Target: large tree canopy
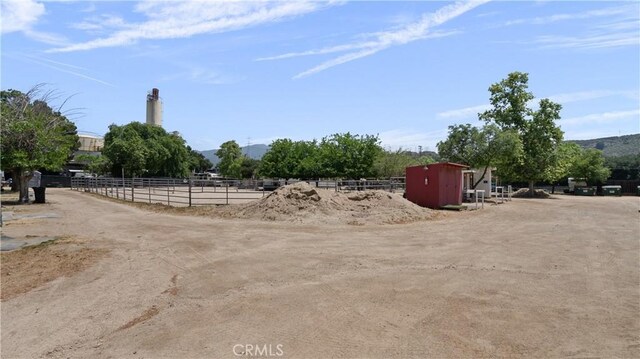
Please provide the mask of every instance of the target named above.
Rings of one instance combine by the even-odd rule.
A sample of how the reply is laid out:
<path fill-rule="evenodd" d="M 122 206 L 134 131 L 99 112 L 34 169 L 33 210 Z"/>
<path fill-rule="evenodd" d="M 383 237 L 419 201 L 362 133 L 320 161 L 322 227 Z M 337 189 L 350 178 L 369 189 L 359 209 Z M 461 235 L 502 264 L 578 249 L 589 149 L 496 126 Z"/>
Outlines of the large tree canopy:
<path fill-rule="evenodd" d="M 377 136 L 366 135 L 362 136 L 347 134 L 335 134 L 324 138 L 319 142 L 315 141 L 293 141 L 289 139 L 278 139 L 272 143 L 268 152 L 263 156 L 259 171 L 261 175 L 266 177 L 287 178 L 353 178 L 371 177 L 376 175 L 376 168 L 375 163 L 382 151 Z"/>
<path fill-rule="evenodd" d="M 312 178 L 318 176 L 318 167 L 317 163 L 318 157 L 318 149 L 316 141 L 293 141 L 289 139 L 277 139 L 271 145 L 269 151 L 262 157 L 260 168 L 260 174 L 265 177 L 282 178 Z"/>
<path fill-rule="evenodd" d="M 515 131 L 511 129 L 506 129 L 502 130 L 497 126 L 493 124 L 488 124 L 481 128 L 474 127 L 470 124 L 449 126 L 449 133 L 446 140 L 438 143 L 438 152 L 442 159 L 447 161 L 465 164 L 471 167 L 483 170 L 482 175 L 477 177 L 471 188 L 474 188 L 482 181 L 488 169 L 491 167 L 503 168 L 512 158 L 519 158 L 522 154 L 523 145 L 519 137 Z"/>
<path fill-rule="evenodd" d="M 420 155 L 416 153 L 411 153 L 401 148 L 395 151 L 382 151 L 376 160 L 374 166 L 378 177 L 381 178 L 400 177 L 405 175 L 406 167 L 420 165 L 426 165 L 436 162 L 433 158 L 427 155 Z"/>
<path fill-rule="evenodd" d="M 227 141 L 221 145 L 216 154 L 220 159 L 218 166 L 220 172 L 224 177 L 231 178 L 240 178 L 243 159 L 241 148 L 235 141 Z"/>
<path fill-rule="evenodd" d="M 22 203 L 28 201 L 27 183 L 35 170 L 43 169 L 52 171 L 60 170 L 79 146 L 76 126 L 57 109 L 52 109 L 48 103 L 52 96 L 53 92 L 41 92 L 42 86 L 37 86 L 25 93 L 15 90 L 2 91 L 0 96 L 2 120 L 1 133 L 2 168 L 11 171 L 16 177 Z"/>
<path fill-rule="evenodd" d="M 522 156 L 512 156 L 507 164 L 503 165 L 500 173 L 510 179 L 529 182 L 530 193 L 533 195 L 534 182 L 547 179 L 549 168 L 556 166 L 559 156 L 558 150 L 564 134 L 555 122 L 560 119 L 561 105 L 546 99 L 539 100 L 538 109 L 534 110 L 529 107 L 529 103 L 534 99 L 534 95 L 528 91 L 528 73 L 513 72 L 505 79 L 492 85 L 489 89 L 491 94 L 490 101 L 492 108 L 479 115 L 488 124 L 495 124 L 502 130 L 516 131 L 522 143 Z"/>
<path fill-rule="evenodd" d="M 191 147 L 187 145 L 187 150 L 189 153 L 189 170 L 193 172 L 200 173 L 210 169 L 214 166 L 213 165 L 210 160 L 206 158 L 203 154 L 197 151 L 192 149 Z"/>
<path fill-rule="evenodd" d="M 605 166 L 605 160 L 600 150 L 593 148 L 583 149 L 571 165 L 568 172 L 573 177 L 580 178 L 584 178 L 588 184 L 593 184 L 606 181 L 611 173 L 610 169 Z"/>
<path fill-rule="evenodd" d="M 190 155 L 183 139 L 176 133 L 168 133 L 163 128 L 153 125 L 134 122 L 122 126 L 114 125 L 109 126 L 109 131 L 105 136 L 105 142 L 103 154 L 109 160 L 111 171 L 114 176 L 120 175 L 123 168 L 126 176 L 176 177 L 185 177 L 189 174 Z"/>
<path fill-rule="evenodd" d="M 557 160 L 554 166 L 548 167 L 545 173 L 545 180 L 554 184 L 557 182 L 570 176 L 570 172 L 571 168 L 581 155 L 582 149 L 579 145 L 569 142 L 563 142 L 558 146 L 557 153 Z"/>
<path fill-rule="evenodd" d="M 318 153 L 319 174 L 323 177 L 334 177 L 354 179 L 372 177 L 376 175 L 374 164 L 377 158 L 382 152 L 378 136 L 368 135 L 353 135 L 349 133 L 343 134 L 336 134 L 323 138 L 319 144 Z"/>

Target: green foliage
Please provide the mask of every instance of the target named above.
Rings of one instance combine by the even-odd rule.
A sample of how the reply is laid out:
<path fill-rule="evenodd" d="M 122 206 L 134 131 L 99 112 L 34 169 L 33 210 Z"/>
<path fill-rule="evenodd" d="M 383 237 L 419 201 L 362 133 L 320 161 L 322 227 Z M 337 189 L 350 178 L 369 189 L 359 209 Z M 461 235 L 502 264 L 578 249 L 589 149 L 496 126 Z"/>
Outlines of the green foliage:
<path fill-rule="evenodd" d="M 200 173 L 212 168 L 213 166 L 210 160 L 206 158 L 203 154 L 193 149 L 189 146 L 186 146 L 187 150 L 189 154 L 189 163 L 188 167 L 191 172 Z"/>
<path fill-rule="evenodd" d="M 2 124 L 0 132 L 2 159 L 2 167 L 13 172 L 18 184 L 21 200 L 28 200 L 27 193 L 27 182 L 32 176 L 33 171 L 40 169 L 55 171 L 60 170 L 79 146 L 79 141 L 75 124 L 68 119 L 58 110 L 53 110 L 47 102 L 52 96 L 53 92 L 46 92 L 41 96 L 41 87 L 39 84 L 26 93 L 15 90 L 2 91 L 0 95 L 0 111 L 2 115 Z"/>
<path fill-rule="evenodd" d="M 548 176 L 549 168 L 555 167 L 559 159 L 558 147 L 563 140 L 563 132 L 555 123 L 560 117 L 561 105 L 546 99 L 540 100 L 538 110 L 533 110 L 528 107 L 528 102 L 534 99 L 534 95 L 528 91 L 528 74 L 519 72 L 513 72 L 505 79 L 491 86 L 489 90 L 491 94 L 490 101 L 492 108 L 479 115 L 488 124 L 495 124 L 502 130 L 515 131 L 522 144 L 522 154 L 518 156 L 512 156 L 503 166 L 505 172 L 500 174 L 512 180 L 527 181 L 531 190 L 535 182 L 543 180 Z"/>
<path fill-rule="evenodd" d="M 406 167 L 420 165 L 425 165 L 436 162 L 433 158 L 427 155 L 419 156 L 411 153 L 402 149 L 398 149 L 397 151 L 382 151 L 381 153 L 377 158 L 374 165 L 378 177 L 381 178 L 397 177 L 404 176 Z"/>
<path fill-rule="evenodd" d="M 581 151 L 580 155 L 575 159 L 569 170 L 569 175 L 576 178 L 584 178 L 588 184 L 600 183 L 606 181 L 611 173 L 610 169 L 604 165 L 605 161 L 602 151 L 592 148 Z"/>
<path fill-rule="evenodd" d="M 241 178 L 241 171 L 243 156 L 240 147 L 234 140 L 228 141 L 222 144 L 219 150 L 217 150 L 216 155 L 220 158 L 220 162 L 218 165 L 218 169 L 223 176 L 229 178 Z"/>
<path fill-rule="evenodd" d="M 640 153 L 635 155 L 630 155 L 611 157 L 605 157 L 605 165 L 611 170 L 611 174 L 610 178 L 618 180 L 635 180 L 640 179 Z"/>
<path fill-rule="evenodd" d="M 260 174 L 265 177 L 280 178 L 313 178 L 317 176 L 318 172 L 318 146 L 316 141 L 293 141 L 289 139 L 277 139 L 271 145 L 269 151 L 263 156 L 260 168 Z"/>
<path fill-rule="evenodd" d="M 245 179 L 249 179 L 254 178 L 260 165 L 261 161 L 245 156 L 243 156 L 240 172 L 241 174 L 241 178 Z"/>
<path fill-rule="evenodd" d="M 293 141 L 289 139 L 278 139 L 272 143 L 268 152 L 263 156 L 259 171 L 261 176 L 279 178 L 358 178 L 375 176 L 376 172 L 374 164 L 382 150 L 377 136 L 366 135 L 362 136 L 347 134 L 336 134 L 323 138 L 320 143 L 316 141 Z"/>
<path fill-rule="evenodd" d="M 74 157 L 75 161 L 85 164 L 85 169 L 91 173 L 100 175 L 108 173 L 111 165 L 108 159 L 104 156 L 100 155 L 85 154 L 81 154 Z"/>
<path fill-rule="evenodd" d="M 102 153 L 109 161 L 111 174 L 118 177 L 124 167 L 125 176 L 176 177 L 185 177 L 189 174 L 190 155 L 183 139 L 176 133 L 167 133 L 163 128 L 153 125 L 133 122 L 122 126 L 114 125 L 109 126 L 109 131 L 105 136 L 105 145 Z"/>
<path fill-rule="evenodd" d="M 382 152 L 378 136 L 366 135 L 363 136 L 347 134 L 336 134 L 323 138 L 319 144 L 318 153 L 319 174 L 323 177 L 329 177 L 348 178 L 353 179 L 371 177 L 376 176 L 374 164 L 377 158 Z"/>
<path fill-rule="evenodd" d="M 460 125 L 449 126 L 449 134 L 446 140 L 438 143 L 438 150 L 442 160 L 458 163 L 465 164 L 473 168 L 482 169 L 486 170 L 491 167 L 497 167 L 502 173 L 506 173 L 509 163 L 517 161 L 522 155 L 522 151 L 523 145 L 516 131 L 512 129 L 506 129 L 502 130 L 496 125 L 492 124 L 488 124 L 481 128 L 474 127 L 470 124 Z M 471 186 L 475 188 L 482 179 L 484 175 L 478 177 L 478 181 Z"/>
<path fill-rule="evenodd" d="M 581 147 L 574 143 L 564 142 L 557 147 L 557 162 L 552 166 L 548 167 L 545 173 L 545 180 L 552 183 L 555 183 L 570 176 L 570 169 L 580 156 L 582 152 Z"/>

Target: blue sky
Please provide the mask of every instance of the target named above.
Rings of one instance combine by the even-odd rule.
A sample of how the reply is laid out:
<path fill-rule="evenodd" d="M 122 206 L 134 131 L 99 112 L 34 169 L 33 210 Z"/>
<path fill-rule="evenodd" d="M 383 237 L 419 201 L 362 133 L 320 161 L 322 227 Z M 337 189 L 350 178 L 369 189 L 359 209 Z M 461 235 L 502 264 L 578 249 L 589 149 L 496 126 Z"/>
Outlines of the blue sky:
<path fill-rule="evenodd" d="M 74 119 L 80 130 L 104 135 L 110 123 L 145 122 L 145 96 L 152 87 L 159 87 L 164 106 L 163 128 L 180 132 L 190 145 L 198 150 L 214 149 L 227 140 L 268 144 L 276 138 L 306 140 L 340 132 L 379 135 L 385 148 L 434 149 L 437 142 L 444 139 L 449 125 L 459 123 L 481 124 L 476 117 L 488 105 L 488 87 L 513 71 L 528 72 L 530 89 L 539 98 L 548 97 L 563 104 L 561 125 L 567 140 L 640 133 L 640 5 L 636 2 L 511 1 L 489 2 L 394 2 L 334 1 L 324 2 L 120 1 L 68 1 L 2 0 L 1 87 L 26 90 L 38 83 L 46 83 L 66 95 L 73 95 L 66 108 L 82 108 L 83 116 Z"/>

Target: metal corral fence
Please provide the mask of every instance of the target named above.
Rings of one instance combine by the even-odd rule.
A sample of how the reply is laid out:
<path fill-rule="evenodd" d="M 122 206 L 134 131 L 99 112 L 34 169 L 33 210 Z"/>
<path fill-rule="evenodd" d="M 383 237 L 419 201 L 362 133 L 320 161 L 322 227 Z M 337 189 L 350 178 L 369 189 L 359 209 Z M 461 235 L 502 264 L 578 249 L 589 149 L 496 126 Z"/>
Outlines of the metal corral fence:
<path fill-rule="evenodd" d="M 250 202 L 264 197 L 271 191 L 281 186 L 298 182 L 300 180 L 243 180 L 209 179 L 125 178 L 99 177 L 73 177 L 71 181 L 71 189 L 81 191 L 93 193 L 109 197 L 133 202 L 156 203 L 172 206 L 196 206 L 237 204 Z M 363 190 L 381 190 L 404 193 L 404 181 L 390 180 L 352 180 L 348 181 L 324 180 L 311 180 L 306 182 L 315 187 L 344 192 Z"/>
<path fill-rule="evenodd" d="M 120 178 L 100 177 L 96 178 L 86 177 L 72 178 L 71 185 L 72 190 L 91 192 L 109 197 L 133 202 L 156 203 L 173 206 L 223 205 L 234 203 L 246 203 L 261 198 L 266 195 L 264 189 L 259 189 L 252 181 L 175 179 L 157 178 Z"/>

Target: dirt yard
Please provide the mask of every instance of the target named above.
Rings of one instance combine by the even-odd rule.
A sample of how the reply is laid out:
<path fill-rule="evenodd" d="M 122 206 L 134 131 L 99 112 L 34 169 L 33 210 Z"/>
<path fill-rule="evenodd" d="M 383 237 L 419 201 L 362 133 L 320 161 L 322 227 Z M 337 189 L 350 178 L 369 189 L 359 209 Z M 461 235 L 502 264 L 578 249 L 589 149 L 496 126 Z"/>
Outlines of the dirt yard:
<path fill-rule="evenodd" d="M 67 275 L 56 276 L 25 293 L 7 296 L 1 303 L 1 358 L 36 357 L 195 358 L 252 357 L 260 347 L 262 357 L 314 358 L 393 357 L 640 357 L 640 199 L 636 197 L 560 197 L 553 199 L 521 199 L 475 211 L 452 213 L 408 224 L 364 225 L 298 223 L 190 216 L 148 210 L 64 189 L 47 189 L 48 204 L 2 208 L 6 211 L 57 214 L 5 222 L 2 234 L 17 239 L 28 236 L 73 238 L 74 242 L 42 247 L 71 252 L 90 247 L 108 254 L 95 257 Z M 2 262 L 2 291 L 8 290 L 4 271 L 11 268 Z"/>

